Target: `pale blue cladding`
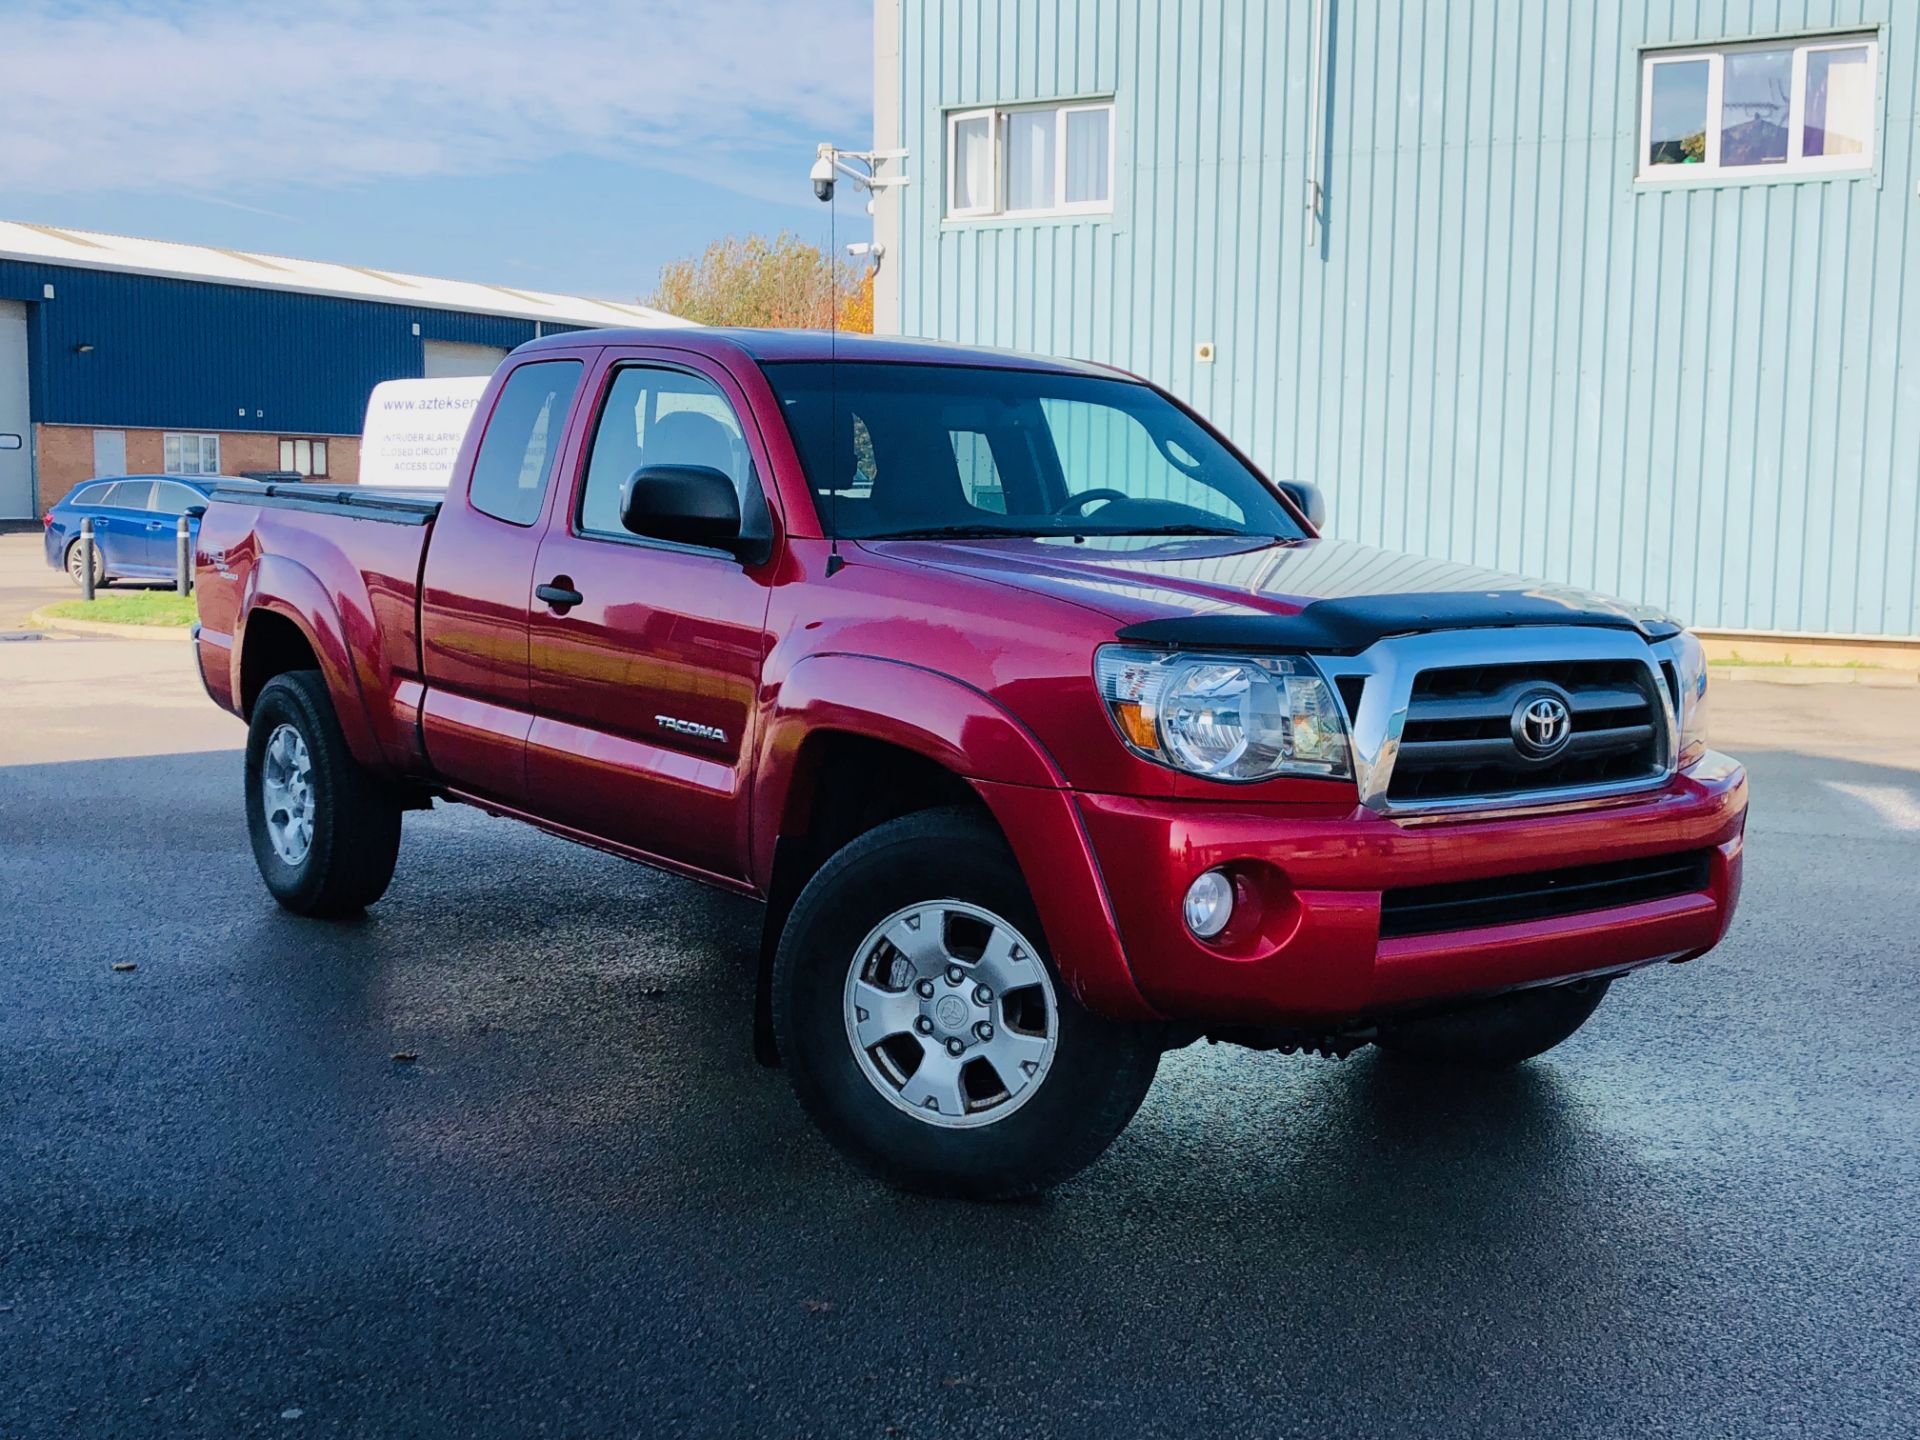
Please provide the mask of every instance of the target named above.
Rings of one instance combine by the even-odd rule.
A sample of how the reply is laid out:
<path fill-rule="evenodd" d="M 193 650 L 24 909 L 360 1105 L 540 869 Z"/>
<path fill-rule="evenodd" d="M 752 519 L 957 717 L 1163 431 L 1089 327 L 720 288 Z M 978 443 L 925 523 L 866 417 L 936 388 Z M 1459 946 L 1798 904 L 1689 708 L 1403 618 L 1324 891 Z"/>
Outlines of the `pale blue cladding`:
<path fill-rule="evenodd" d="M 1920 5 L 1907 0 L 1594 3 L 1582 0 L 1324 0 L 1322 129 L 1325 229 L 1308 243 L 1309 98 L 1315 91 L 1314 4 L 1242 0 L 898 0 L 900 139 L 911 152 L 891 251 L 901 332 L 1098 359 L 1144 374 L 1189 400 L 1276 476 L 1316 479 L 1328 490 L 1333 533 L 1372 544 L 1540 575 L 1664 606 L 1704 627 L 1899 636 L 1920 635 L 1920 234 L 1914 137 L 1920 62 Z M 1644 47 L 1808 34 L 1870 33 L 1879 40 L 1875 166 L 1863 175 L 1673 189 L 1635 183 Z M 1111 215 L 1038 218 L 947 219 L 945 118 L 958 108 L 1112 96 L 1115 154 Z"/>

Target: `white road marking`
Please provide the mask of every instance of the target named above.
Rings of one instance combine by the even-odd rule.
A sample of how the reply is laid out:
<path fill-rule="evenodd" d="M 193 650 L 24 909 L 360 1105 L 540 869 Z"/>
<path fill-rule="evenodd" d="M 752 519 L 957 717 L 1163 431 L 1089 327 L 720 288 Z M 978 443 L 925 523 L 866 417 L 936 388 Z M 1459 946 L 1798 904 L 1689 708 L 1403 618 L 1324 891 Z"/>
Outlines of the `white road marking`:
<path fill-rule="evenodd" d="M 1866 785 L 1826 780 L 1828 788 L 1861 802 L 1871 808 L 1889 828 L 1905 831 L 1920 831 L 1920 799 L 1903 787 L 1891 785 Z"/>

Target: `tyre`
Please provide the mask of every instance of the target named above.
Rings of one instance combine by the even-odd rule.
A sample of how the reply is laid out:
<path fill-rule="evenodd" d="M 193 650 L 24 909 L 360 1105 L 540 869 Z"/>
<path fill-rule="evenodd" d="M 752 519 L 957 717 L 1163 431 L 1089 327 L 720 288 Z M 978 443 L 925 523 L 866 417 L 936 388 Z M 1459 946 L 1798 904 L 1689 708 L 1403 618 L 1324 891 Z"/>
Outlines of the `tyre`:
<path fill-rule="evenodd" d="M 1518 991 L 1474 1003 L 1458 1010 L 1382 1025 L 1375 1043 L 1393 1058 L 1428 1064 L 1483 1069 L 1511 1067 L 1547 1051 L 1572 1036 L 1594 1012 L 1609 989 L 1610 981 L 1596 979 Z"/>
<path fill-rule="evenodd" d="M 401 809 L 396 796 L 361 767 L 346 747 L 325 682 L 317 670 L 283 674 L 266 683 L 254 705 L 250 721 L 245 768 L 246 808 L 253 853 L 266 886 L 280 906 L 304 916 L 336 916 L 356 913 L 381 898 L 391 880 L 398 854 Z"/>
<path fill-rule="evenodd" d="M 937 810 L 910 815 L 867 832 L 832 857 L 801 892 L 780 938 L 772 978 L 773 1029 L 800 1102 L 832 1143 L 869 1171 L 905 1190 L 952 1197 L 1003 1200 L 1040 1191 L 1080 1171 L 1103 1153 L 1141 1105 L 1158 1067 L 1159 1048 L 1147 1031 L 1099 1018 L 1075 1002 L 1055 969 L 1019 866 L 992 825 L 964 810 Z"/>
<path fill-rule="evenodd" d="M 83 558 L 83 546 L 76 540 L 67 549 L 65 559 L 66 572 L 76 588 L 85 589 L 85 566 Z M 105 570 L 103 553 L 96 543 L 93 551 L 94 585 L 96 589 L 104 587 L 108 582 Z"/>

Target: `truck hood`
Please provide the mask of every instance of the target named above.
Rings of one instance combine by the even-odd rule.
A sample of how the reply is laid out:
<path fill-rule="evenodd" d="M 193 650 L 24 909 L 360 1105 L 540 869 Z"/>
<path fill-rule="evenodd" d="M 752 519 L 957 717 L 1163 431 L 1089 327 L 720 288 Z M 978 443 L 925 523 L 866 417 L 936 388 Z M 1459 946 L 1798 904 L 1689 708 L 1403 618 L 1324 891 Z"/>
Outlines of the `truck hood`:
<path fill-rule="evenodd" d="M 1650 640 L 1668 637 L 1682 628 L 1669 614 L 1579 589 L 1455 562 L 1422 558 L 1337 540 L 1272 541 L 1235 538 L 1054 537 L 939 541 L 865 541 L 875 553 L 1078 603 L 1112 617 L 1121 637 L 1160 644 L 1356 651 L 1387 635 L 1439 629 L 1558 624 L 1635 629 Z"/>

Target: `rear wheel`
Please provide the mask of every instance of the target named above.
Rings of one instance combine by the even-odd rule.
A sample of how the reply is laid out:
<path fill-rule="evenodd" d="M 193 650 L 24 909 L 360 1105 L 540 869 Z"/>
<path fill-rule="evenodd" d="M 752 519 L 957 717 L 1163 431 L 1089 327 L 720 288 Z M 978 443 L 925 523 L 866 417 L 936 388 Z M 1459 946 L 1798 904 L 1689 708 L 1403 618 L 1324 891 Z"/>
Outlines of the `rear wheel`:
<path fill-rule="evenodd" d="M 356 913 L 380 898 L 390 882 L 399 852 L 401 807 L 396 796 L 361 767 L 346 747 L 323 677 L 315 670 L 281 674 L 266 684 L 252 708 L 246 757 L 246 805 L 252 847 L 262 878 L 279 905 L 302 915 L 333 916 Z"/>
<path fill-rule="evenodd" d="M 1019 867 L 992 826 L 962 810 L 912 814 L 861 836 L 827 862 L 798 898 L 780 941 L 773 977 L 773 1021 L 779 1045 L 802 1105 L 836 1146 L 873 1173 L 906 1190 L 972 1198 L 1009 1198 L 1045 1189 L 1092 1163 L 1124 1128 L 1148 1092 L 1160 1050 L 1141 1029 L 1095 1017 L 1072 998 L 1053 965 Z"/>
<path fill-rule="evenodd" d="M 83 546 L 77 540 L 68 546 L 66 554 L 66 571 L 74 586 L 84 589 L 86 566 Z M 94 587 L 99 588 L 107 584 L 103 555 L 97 543 L 93 548 Z"/>
<path fill-rule="evenodd" d="M 1593 1014 L 1611 986 L 1608 980 L 1594 979 L 1514 992 L 1477 1002 L 1457 1010 L 1381 1025 L 1375 1044 L 1394 1058 L 1420 1063 L 1483 1069 L 1508 1068 L 1547 1051 L 1570 1037 Z"/>

